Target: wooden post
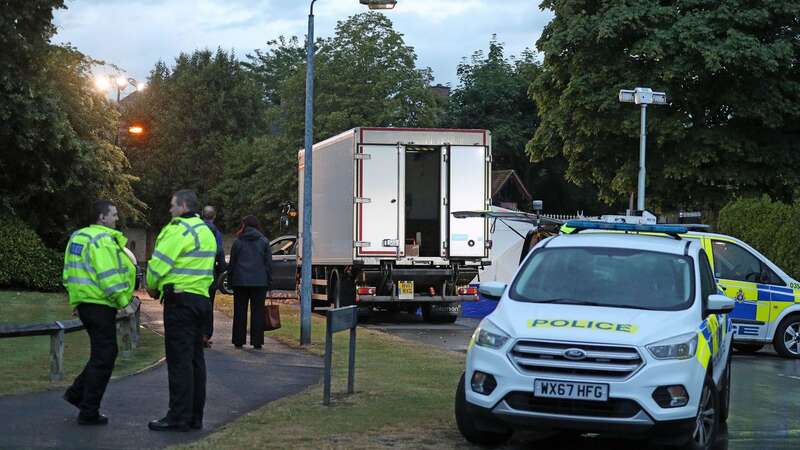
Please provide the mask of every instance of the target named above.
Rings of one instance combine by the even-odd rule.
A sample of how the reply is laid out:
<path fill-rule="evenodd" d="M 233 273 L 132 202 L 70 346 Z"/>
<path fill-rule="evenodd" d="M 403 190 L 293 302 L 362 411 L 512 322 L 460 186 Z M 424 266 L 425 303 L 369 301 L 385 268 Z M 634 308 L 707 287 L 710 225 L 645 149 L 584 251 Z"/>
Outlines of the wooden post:
<path fill-rule="evenodd" d="M 50 382 L 62 381 L 63 377 L 63 365 L 64 337 L 65 335 L 63 326 L 60 322 L 56 322 L 61 329 L 50 335 Z"/>
<path fill-rule="evenodd" d="M 134 313 L 131 317 L 129 322 L 131 330 L 131 345 L 134 350 L 138 348 L 139 342 L 139 336 L 140 314 L 140 307 L 137 307 Z"/>
<path fill-rule="evenodd" d="M 131 328 L 130 324 L 131 320 L 131 316 L 129 316 L 121 321 L 117 322 L 117 329 L 120 335 L 121 345 L 122 348 L 121 355 L 122 359 L 127 359 L 131 357 Z"/>

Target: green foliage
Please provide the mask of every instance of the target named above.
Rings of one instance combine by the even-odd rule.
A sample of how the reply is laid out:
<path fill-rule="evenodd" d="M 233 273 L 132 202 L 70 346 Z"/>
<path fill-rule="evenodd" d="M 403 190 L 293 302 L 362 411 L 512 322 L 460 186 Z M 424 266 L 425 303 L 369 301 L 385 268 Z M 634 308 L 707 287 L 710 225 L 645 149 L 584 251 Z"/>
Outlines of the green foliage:
<path fill-rule="evenodd" d="M 135 218 L 143 205 L 133 196 L 131 185 L 135 180 L 128 172 L 128 162 L 120 150 L 111 143 L 116 132 L 116 112 L 101 95 L 93 91 L 90 69 L 94 61 L 72 48 L 49 45 L 49 40 L 53 33 L 52 9 L 64 7 L 62 1 L 35 0 L 0 9 L 0 37 L 6 49 L 0 55 L 0 174 L 0 211 L 14 214 L 32 225 L 50 245 L 60 245 L 64 242 L 67 231 L 83 224 L 88 205 L 97 197 L 106 197 L 116 202 L 124 216 Z"/>
<path fill-rule="evenodd" d="M 46 247 L 36 233 L 22 220 L 14 218 L 2 218 L 0 222 L 0 287 L 7 287 L 46 291 L 54 291 L 61 290 L 61 278 L 63 263 L 63 254 Z"/>
<path fill-rule="evenodd" d="M 364 126 L 426 127 L 435 125 L 441 121 L 443 106 L 429 89 L 432 78 L 430 68 L 420 69 L 416 67 L 416 55 L 413 48 L 406 45 L 401 34 L 394 30 L 391 21 L 383 14 L 371 12 L 352 16 L 346 20 L 338 22 L 334 36 L 316 41 L 314 67 L 314 135 L 317 142 L 353 127 Z M 305 50 L 296 37 L 269 42 L 270 48 L 251 57 L 248 67 L 264 81 L 263 89 L 272 106 L 271 129 L 277 130 L 298 148 L 302 147 L 304 134 L 305 71 Z"/>
<path fill-rule="evenodd" d="M 225 215 L 223 223 L 228 230 L 235 230 L 244 216 L 252 214 L 257 216 L 270 238 L 277 237 L 279 232 L 295 232 L 278 229 L 281 204 L 296 196 L 297 188 L 297 154 L 284 138 L 263 136 L 253 139 L 244 139 L 234 142 L 228 142 L 224 147 L 224 163 L 223 172 L 225 176 L 213 191 L 214 197 L 224 199 Z"/>
<path fill-rule="evenodd" d="M 800 279 L 800 249 L 796 246 L 800 239 L 800 229 L 797 225 L 800 221 L 800 202 L 791 205 L 772 200 L 766 195 L 759 198 L 746 198 L 733 201 L 727 205 L 720 211 L 719 222 L 719 232 L 732 235 L 746 242 L 761 252 L 795 279 Z"/>
<path fill-rule="evenodd" d="M 464 60 L 458 67 L 459 86 L 454 89 L 449 101 L 446 126 L 457 128 L 484 128 L 492 131 L 493 165 L 494 170 L 514 169 L 535 199 L 544 200 L 546 211 L 572 213 L 577 209 L 586 210 L 598 209 L 596 194 L 589 185 L 581 189 L 564 179 L 562 171 L 567 161 L 561 156 L 532 164 L 524 146 L 533 135 L 538 124 L 537 105 L 529 98 L 528 88 L 542 70 L 533 52 L 526 50 L 517 58 L 505 58 L 503 45 L 494 38 L 489 42 L 489 50 L 486 55 L 481 51 L 474 52 L 469 61 Z M 518 205 L 523 208 L 531 205 Z"/>
<path fill-rule="evenodd" d="M 669 106 L 648 108 L 647 195 L 648 207 L 717 209 L 735 196 L 765 193 L 787 201 L 800 183 L 797 124 L 800 117 L 800 88 L 797 62 L 800 44 L 796 19 L 800 13 L 799 1 L 754 2 L 747 0 L 732 0 L 721 2 L 689 0 L 662 1 L 648 0 L 544 0 L 540 7 L 554 11 L 555 17 L 545 28 L 537 46 L 545 55 L 541 74 L 534 82 L 531 89 L 540 111 L 541 123 L 527 149 L 536 161 L 563 154 L 569 163 L 566 174 L 573 182 L 589 181 L 598 185 L 603 200 L 612 201 L 636 190 L 638 162 L 639 107 L 617 102 L 618 89 L 645 86 L 668 92 Z"/>
<path fill-rule="evenodd" d="M 181 54 L 171 69 L 160 61 L 151 73 L 148 88 L 130 101 L 124 113 L 125 122 L 142 123 L 147 132 L 144 138 L 129 140 L 126 151 L 136 174 L 143 179 L 136 192 L 150 207 L 147 218 L 149 223 L 157 227 L 167 222 L 170 196 L 174 191 L 184 188 L 194 189 L 204 202 L 215 200 L 208 193 L 223 180 L 225 146 L 238 139 L 256 136 L 265 131 L 265 107 L 259 87 L 234 54 L 223 51 L 200 50 L 190 54 Z M 226 204 L 217 204 L 224 210 Z"/>
<path fill-rule="evenodd" d="M 393 29 L 392 23 L 384 14 L 364 12 L 337 23 L 335 36 L 316 41 L 314 104 L 314 141 L 318 142 L 353 127 L 368 126 L 429 127 L 440 122 L 444 107 L 429 89 L 432 78 L 430 69 L 417 69 L 414 49 L 404 43 L 402 35 Z M 234 150 L 227 153 L 223 181 L 215 191 L 215 195 L 233 202 L 234 217 L 226 216 L 227 225 L 237 225 L 242 213 L 251 213 L 265 219 L 264 226 L 275 234 L 280 203 L 290 201 L 297 207 L 297 152 L 304 144 L 305 66 L 305 49 L 297 37 L 268 42 L 269 47 L 250 56 L 246 66 L 259 82 L 268 108 L 266 115 L 268 136 L 256 140 L 238 141 Z M 240 190 L 236 186 L 248 186 Z"/>

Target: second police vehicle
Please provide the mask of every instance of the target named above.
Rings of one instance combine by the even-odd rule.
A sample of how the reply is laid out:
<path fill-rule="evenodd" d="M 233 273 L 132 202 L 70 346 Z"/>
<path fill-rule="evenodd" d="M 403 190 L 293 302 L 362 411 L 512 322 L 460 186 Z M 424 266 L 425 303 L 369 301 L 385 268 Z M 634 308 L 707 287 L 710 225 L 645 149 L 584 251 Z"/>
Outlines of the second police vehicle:
<path fill-rule="evenodd" d="M 470 343 L 465 369 L 456 394 L 455 412 L 459 430 L 470 441 L 483 444 L 498 444 L 507 440 L 516 429 L 573 430 L 579 433 L 618 433 L 696 449 L 709 449 L 715 442 L 721 422 L 727 420 L 730 402 L 732 322 L 729 315 L 736 303 L 719 292 L 706 247 L 699 240 L 681 238 L 689 230 L 678 226 L 619 224 L 572 220 L 573 234 L 550 237 L 538 243 L 520 266 L 511 284 L 481 283 L 482 295 L 500 300 L 496 309 L 479 324 Z M 579 233 L 598 229 L 635 233 Z M 661 233 L 651 237 L 640 233 Z"/>

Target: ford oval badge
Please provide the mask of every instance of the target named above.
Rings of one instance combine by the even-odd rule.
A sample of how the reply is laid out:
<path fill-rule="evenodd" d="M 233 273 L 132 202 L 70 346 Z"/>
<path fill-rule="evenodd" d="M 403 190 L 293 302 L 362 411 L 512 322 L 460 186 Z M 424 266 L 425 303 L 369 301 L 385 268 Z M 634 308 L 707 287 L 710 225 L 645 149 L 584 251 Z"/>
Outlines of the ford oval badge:
<path fill-rule="evenodd" d="M 563 356 L 570 360 L 583 360 L 588 356 L 584 350 L 577 348 L 570 348 L 563 351 Z"/>

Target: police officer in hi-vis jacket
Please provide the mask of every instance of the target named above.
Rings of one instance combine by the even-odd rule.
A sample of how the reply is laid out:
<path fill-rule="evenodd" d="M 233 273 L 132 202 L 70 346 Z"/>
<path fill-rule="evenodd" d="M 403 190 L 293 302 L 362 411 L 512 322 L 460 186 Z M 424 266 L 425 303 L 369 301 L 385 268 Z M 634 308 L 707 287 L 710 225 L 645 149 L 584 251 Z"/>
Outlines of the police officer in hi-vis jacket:
<path fill-rule="evenodd" d="M 169 385 L 169 409 L 165 417 L 149 422 L 149 429 L 157 431 L 187 431 L 191 429 L 201 429 L 206 393 L 206 368 L 203 349 L 206 319 L 210 313 L 209 288 L 213 281 L 215 256 L 217 252 L 217 245 L 214 235 L 207 225 L 198 215 L 199 204 L 196 194 L 190 190 L 181 190 L 172 195 L 170 212 L 173 218 L 161 231 L 157 239 L 154 251 L 147 268 L 147 284 L 149 293 L 163 301 L 164 309 L 165 346 Z"/>
<path fill-rule="evenodd" d="M 106 425 L 109 419 L 99 412 L 100 404 L 114 367 L 118 351 L 116 335 L 116 314 L 118 308 L 123 308 L 130 303 L 135 285 L 136 268 L 133 262 L 125 252 L 126 239 L 121 232 L 115 229 L 118 216 L 116 207 L 110 201 L 100 200 L 93 203 L 91 225 L 78 230 L 72 234 L 66 248 L 64 260 L 63 283 L 68 293 L 70 305 L 75 308 L 90 338 L 90 358 L 85 367 L 65 393 L 63 399 L 80 409 L 77 422 L 81 425 Z"/>

